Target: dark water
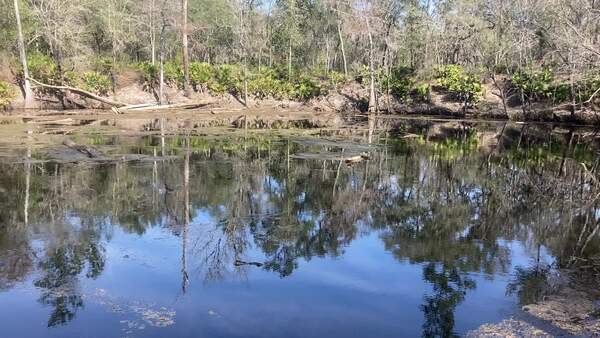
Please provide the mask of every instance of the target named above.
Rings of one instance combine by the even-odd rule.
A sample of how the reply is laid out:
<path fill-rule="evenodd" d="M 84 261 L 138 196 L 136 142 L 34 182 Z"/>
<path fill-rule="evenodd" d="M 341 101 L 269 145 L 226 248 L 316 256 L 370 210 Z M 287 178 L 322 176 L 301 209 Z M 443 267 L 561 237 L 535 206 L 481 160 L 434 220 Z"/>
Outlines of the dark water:
<path fill-rule="evenodd" d="M 114 137 L 78 138 L 112 155 L 133 153 L 151 155 L 138 161 L 116 161 L 101 164 L 81 163 L 32 162 L 5 158 L 0 166 L 0 337 L 435 337 L 461 335 L 487 322 L 496 322 L 520 312 L 520 306 L 540 298 L 555 268 L 569 267 L 598 253 L 598 206 L 595 176 L 597 143 L 593 132 L 538 126 L 493 124 L 481 126 L 452 123 L 443 125 L 395 126 L 396 131 L 419 135 L 403 139 L 391 133 L 377 133 L 369 147 L 366 136 L 350 137 L 338 147 L 324 139 L 273 137 L 256 134 L 223 138 L 201 137 Z M 368 159 L 349 165 L 329 155 L 314 158 L 315 153 L 368 154 Z M 43 150 L 35 150 L 32 158 L 47 158 Z"/>

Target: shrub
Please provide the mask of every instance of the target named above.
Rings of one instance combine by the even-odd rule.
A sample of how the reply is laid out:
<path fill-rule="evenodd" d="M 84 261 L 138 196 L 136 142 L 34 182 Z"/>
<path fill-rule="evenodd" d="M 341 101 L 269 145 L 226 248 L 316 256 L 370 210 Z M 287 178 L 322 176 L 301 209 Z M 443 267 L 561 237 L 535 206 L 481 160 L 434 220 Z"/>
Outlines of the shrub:
<path fill-rule="evenodd" d="M 248 81 L 248 92 L 255 97 L 262 99 L 269 97 L 277 99 L 283 99 L 289 97 L 290 89 L 286 82 L 277 79 L 269 74 L 259 74 L 258 76 Z"/>
<path fill-rule="evenodd" d="M 522 91 L 526 102 L 535 102 L 547 99 L 551 99 L 554 104 L 564 102 L 572 99 L 571 90 L 571 83 L 567 82 L 560 82 L 556 81 L 551 69 L 546 68 L 538 71 L 529 69 L 521 70 L 514 74 L 511 80 L 512 85 L 517 89 Z M 592 76 L 574 83 L 574 87 L 575 101 L 580 103 L 588 100 L 600 86 L 600 76 Z"/>
<path fill-rule="evenodd" d="M 544 69 L 539 71 L 535 71 L 531 69 L 524 69 L 516 72 L 511 78 L 511 82 L 514 87 L 522 91 L 526 101 L 530 102 L 539 101 L 546 98 L 551 98 L 555 88 L 552 84 L 554 80 L 554 76 L 550 69 Z M 561 90 L 558 96 L 562 96 L 565 93 Z M 562 100 L 562 97 L 557 99 Z"/>
<path fill-rule="evenodd" d="M 577 102 L 584 102 L 590 99 L 596 92 L 600 87 L 600 74 L 593 76 L 589 77 L 577 83 L 576 89 L 577 97 Z M 595 100 L 600 100 L 600 95 L 596 93 Z"/>
<path fill-rule="evenodd" d="M 459 65 L 446 65 L 448 66 L 438 68 L 438 80 L 441 86 L 453 95 L 455 98 L 463 103 L 463 110 L 466 110 L 468 106 L 477 103 L 481 99 L 483 92 L 483 87 L 480 80 L 473 75 L 468 73 Z"/>
<path fill-rule="evenodd" d="M 48 56 L 44 54 L 37 52 L 28 54 L 27 60 L 30 76 L 35 79 L 43 83 L 50 84 L 58 84 L 60 81 L 58 72 L 58 68 L 53 60 Z M 23 72 L 21 68 L 18 73 L 18 77 L 22 79 L 23 77 Z"/>
<path fill-rule="evenodd" d="M 292 81 L 296 78 L 299 72 L 296 68 L 292 67 L 291 72 L 292 73 L 290 73 L 287 65 L 278 65 L 274 66 L 271 68 L 275 75 L 275 78 L 279 80 Z"/>
<path fill-rule="evenodd" d="M 223 64 L 225 65 L 220 65 L 215 68 L 215 77 L 216 83 L 212 83 L 209 88 L 213 92 L 219 94 L 223 93 L 228 92 L 235 94 L 240 92 L 241 85 L 242 73 L 239 67 L 235 65 Z"/>
<path fill-rule="evenodd" d="M 422 83 L 415 86 L 414 92 L 416 96 L 417 101 L 424 102 L 429 102 L 430 100 L 430 85 L 427 83 Z"/>
<path fill-rule="evenodd" d="M 105 57 L 98 57 L 93 60 L 93 66 L 95 71 L 101 74 L 108 75 L 110 75 L 113 69 L 113 61 L 111 58 Z"/>
<path fill-rule="evenodd" d="M 178 88 L 182 88 L 184 79 L 183 71 L 180 65 L 173 61 L 169 61 L 164 64 L 164 80 L 166 84 L 172 87 Z"/>
<path fill-rule="evenodd" d="M 411 68 L 403 67 L 394 67 L 388 74 L 384 74 L 382 69 L 378 71 L 379 82 L 383 91 L 388 92 L 402 102 L 406 102 L 410 97 L 413 90 L 414 82 L 412 79 L 413 71 Z"/>
<path fill-rule="evenodd" d="M 329 81 L 332 87 L 336 89 L 337 89 L 339 85 L 346 83 L 348 79 L 344 74 L 334 71 L 333 71 L 329 73 Z"/>
<path fill-rule="evenodd" d="M 82 74 L 81 78 L 83 86 L 83 89 L 89 91 L 98 95 L 106 95 L 109 93 L 111 85 L 109 78 L 105 75 L 101 74 L 97 72 L 86 72 Z"/>
<path fill-rule="evenodd" d="M 293 97 L 303 100 L 308 100 L 315 97 L 319 96 L 322 92 L 320 84 L 316 81 L 308 77 L 304 77 L 296 84 Z"/>
<path fill-rule="evenodd" d="M 15 95 L 15 94 L 13 90 L 9 84 L 3 81 L 0 81 L 0 108 L 4 108 L 8 106 L 12 101 Z"/>
<path fill-rule="evenodd" d="M 207 87 L 209 82 L 213 79 L 213 68 L 210 64 L 202 62 L 191 62 L 189 68 L 190 84 L 197 90 Z"/>
<path fill-rule="evenodd" d="M 54 85 L 63 85 L 74 86 L 77 82 L 77 76 L 75 72 L 71 71 L 64 71 L 61 75 L 54 60 L 45 54 L 38 52 L 32 52 L 27 57 L 30 77 L 45 84 Z M 45 95 L 55 95 L 57 94 L 56 90 L 39 87 L 34 89 L 35 92 Z M 22 67 L 19 67 L 16 77 L 19 85 L 23 86 L 24 82 L 24 75 Z"/>
<path fill-rule="evenodd" d="M 159 68 L 158 66 L 146 61 L 141 63 L 137 64 L 136 68 L 142 73 L 142 78 L 144 90 L 150 90 L 155 87 L 158 83 L 159 79 Z"/>
<path fill-rule="evenodd" d="M 411 79 L 405 78 L 396 78 L 392 76 L 385 82 L 387 82 L 383 87 L 389 86 L 390 93 L 401 101 L 403 102 L 407 101 L 412 90 L 413 83 Z"/>

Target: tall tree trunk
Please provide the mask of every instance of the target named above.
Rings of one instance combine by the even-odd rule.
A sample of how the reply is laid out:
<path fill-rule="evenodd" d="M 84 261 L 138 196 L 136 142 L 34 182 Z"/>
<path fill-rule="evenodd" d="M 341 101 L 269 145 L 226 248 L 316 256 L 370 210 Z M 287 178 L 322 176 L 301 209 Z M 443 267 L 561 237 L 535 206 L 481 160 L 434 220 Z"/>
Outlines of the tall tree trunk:
<path fill-rule="evenodd" d="M 375 112 L 378 110 L 377 107 L 375 87 L 375 81 L 374 58 L 374 49 L 372 35 L 370 26 L 370 22 L 368 17 L 365 18 L 366 24 L 369 41 L 369 66 L 370 80 L 369 99 L 369 103 L 368 112 Z"/>
<path fill-rule="evenodd" d="M 156 63 L 156 49 L 155 34 L 153 31 L 151 34 L 151 61 L 152 65 L 155 65 Z M 154 30 L 153 26 L 151 29 Z"/>
<path fill-rule="evenodd" d="M 159 55 L 160 68 L 159 73 L 159 105 L 164 105 L 164 44 L 166 24 L 163 12 L 163 26 L 161 30 L 160 38 Z"/>
<path fill-rule="evenodd" d="M 330 51 L 329 53 L 330 47 L 329 40 L 326 35 L 325 37 L 326 51 L 325 66 L 326 74 L 329 74 L 330 58 Z"/>
<path fill-rule="evenodd" d="M 292 77 L 292 41 L 290 37 L 289 43 L 288 60 L 288 81 L 291 81 Z"/>
<path fill-rule="evenodd" d="M 23 86 L 24 104 L 24 108 L 34 108 L 35 101 L 33 93 L 29 79 L 29 73 L 26 53 L 24 40 L 23 35 L 19 9 L 18 4 L 18 0 L 14 0 L 14 5 L 15 15 L 17 23 L 18 43 L 20 57 L 23 69 L 24 82 Z"/>
<path fill-rule="evenodd" d="M 116 92 L 116 75 L 117 55 L 114 39 L 113 37 L 112 48 L 112 58 L 111 75 L 110 73 L 111 81 L 111 85 L 113 94 L 117 93 Z"/>
<path fill-rule="evenodd" d="M 571 117 L 574 117 L 577 109 L 576 96 L 575 84 L 574 75 L 575 69 L 573 57 L 573 51 L 571 47 L 569 54 L 570 71 L 569 76 L 570 87 L 571 111 Z"/>
<path fill-rule="evenodd" d="M 262 66 L 262 45 L 259 49 L 258 58 L 258 69 L 260 70 Z"/>
<path fill-rule="evenodd" d="M 248 58 L 244 57 L 244 84 L 243 82 L 244 89 L 243 87 L 244 93 L 244 103 L 245 107 L 248 107 L 248 74 L 247 59 Z"/>
<path fill-rule="evenodd" d="M 151 52 L 151 59 L 152 65 L 155 65 L 156 61 L 156 42 L 155 21 L 155 1 L 157 0 L 152 0 L 151 3 L 150 24 L 151 36 L 150 34 Z"/>
<path fill-rule="evenodd" d="M 188 38 L 188 30 L 187 26 L 188 14 L 188 0 L 182 0 L 182 35 L 183 57 L 184 84 L 184 92 L 186 97 L 189 97 L 191 94 L 189 80 L 189 61 Z"/>
<path fill-rule="evenodd" d="M 339 40 L 340 48 L 342 56 L 344 72 L 344 76 L 348 76 L 347 62 L 342 33 L 340 20 L 338 18 L 337 23 L 337 27 Z"/>
<path fill-rule="evenodd" d="M 239 22 L 240 26 L 240 39 L 242 51 L 243 63 L 243 95 L 244 105 L 247 109 L 248 105 L 248 66 L 247 33 L 246 29 L 247 29 L 245 21 L 245 6 L 243 3 L 240 7 L 240 18 Z"/>

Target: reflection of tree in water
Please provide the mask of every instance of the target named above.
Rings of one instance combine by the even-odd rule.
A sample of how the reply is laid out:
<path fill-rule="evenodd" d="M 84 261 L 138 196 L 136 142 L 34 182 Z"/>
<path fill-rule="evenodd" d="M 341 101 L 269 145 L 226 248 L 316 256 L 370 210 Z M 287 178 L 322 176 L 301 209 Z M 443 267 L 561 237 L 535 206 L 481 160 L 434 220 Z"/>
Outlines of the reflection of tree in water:
<path fill-rule="evenodd" d="M 449 267 L 443 264 L 438 266 L 434 263 L 427 263 L 423 268 L 423 276 L 424 280 L 431 284 L 433 289 L 433 293 L 424 297 L 424 303 L 421 307 L 425 318 L 422 335 L 424 337 L 446 337 L 457 336 L 454 332 L 454 313 L 456 308 L 464 299 L 467 291 L 476 287 L 475 281 L 459 271 L 456 267 Z"/>
<path fill-rule="evenodd" d="M 27 263 L 27 252 L 31 252 L 27 228 L 6 228 L 0 232 L 0 258 L 10 250 L 23 258 L 12 271 L 2 270 L 2 280 L 17 280 L 16 275 L 26 275 L 33 265 L 40 268 L 43 276 L 35 282 L 43 291 L 42 302 L 55 308 L 50 325 L 67 322 L 83 304 L 80 288 L 81 278 L 98 276 L 103 269 L 102 238 L 111 238 L 111 223 L 129 233 L 144 234 L 149 226 L 163 227 L 182 239 L 182 261 L 183 287 L 187 287 L 188 270 L 202 275 L 208 280 L 221 280 L 231 273 L 243 273 L 248 268 L 264 268 L 285 277 L 290 275 L 303 261 L 318 257 L 340 257 L 349 244 L 364 233 L 378 231 L 386 249 L 399 260 L 424 265 L 423 277 L 433 288 L 433 293 L 425 296 L 422 308 L 425 314 L 424 336 L 452 334 L 453 312 L 474 284 L 468 277 L 470 273 L 483 273 L 489 278 L 510 266 L 508 249 L 499 238 L 520 240 L 535 246 L 546 245 L 562 264 L 569 264 L 572 256 L 585 257 L 597 251 L 596 203 L 580 203 L 593 187 L 592 181 L 576 162 L 549 157 L 540 161 L 538 149 L 532 154 L 514 150 L 514 144 L 526 144 L 509 127 L 492 153 L 479 151 L 475 132 L 448 131 L 456 140 L 440 142 L 432 135 L 429 140 L 393 140 L 390 147 L 373 148 L 370 160 L 348 166 L 338 161 L 290 160 L 287 155 L 307 150 L 293 142 L 272 143 L 263 139 L 216 141 L 192 138 L 189 143 L 174 140 L 170 154 L 189 154 L 189 171 L 182 169 L 182 160 L 154 161 L 151 166 L 125 163 L 100 165 L 92 168 L 70 164 L 40 167 L 32 173 L 29 212 L 31 228 L 51 239 L 64 232 L 69 239 L 48 244 L 37 264 Z M 23 173 L 9 166 L 1 165 L 0 190 L 17 195 L 22 191 Z M 1 201 L 0 221 L 22 222 L 22 198 L 17 202 Z M 315 152 L 336 150 L 331 144 L 318 144 L 308 149 Z M 208 214 L 211 224 L 194 224 L 196 213 Z M 73 224 L 61 228 L 73 214 L 83 222 L 84 230 Z M 264 257 L 247 257 L 254 248 Z M 152 153 L 152 149 L 142 147 L 135 151 Z M 20 243 L 16 252 L 11 243 Z M 571 153 L 560 150 L 559 155 Z"/>
<path fill-rule="evenodd" d="M 34 253 L 30 245 L 26 227 L 21 224 L 11 224 L 11 228 L 5 227 L 0 227 L 0 290 L 9 289 L 19 282 L 23 281 L 33 268 L 34 260 Z"/>
<path fill-rule="evenodd" d="M 35 286 L 41 289 L 42 294 L 39 301 L 51 307 L 52 312 L 48 321 L 48 327 L 67 323 L 74 318 L 78 308 L 83 307 L 83 295 L 79 284 L 81 278 L 97 278 L 102 272 L 105 265 L 104 250 L 95 234 L 84 231 L 76 239 L 61 243 L 56 247 L 46 249 L 46 254 L 39 263 L 39 268 L 42 276 L 34 282 Z"/>
<path fill-rule="evenodd" d="M 551 271 L 551 266 L 546 264 L 536 264 L 533 266 L 528 267 L 516 266 L 511 281 L 507 284 L 506 291 L 508 295 L 516 294 L 520 305 L 526 305 L 534 303 L 541 299 L 550 286 L 548 283 L 548 278 Z"/>

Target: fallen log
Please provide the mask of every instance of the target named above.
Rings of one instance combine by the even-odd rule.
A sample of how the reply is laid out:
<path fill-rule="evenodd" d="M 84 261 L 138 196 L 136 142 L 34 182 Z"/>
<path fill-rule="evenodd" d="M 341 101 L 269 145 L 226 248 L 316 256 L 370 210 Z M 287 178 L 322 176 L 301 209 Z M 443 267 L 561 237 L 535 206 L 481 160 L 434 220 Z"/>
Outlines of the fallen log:
<path fill-rule="evenodd" d="M 369 159 L 369 155 L 367 153 L 353 154 L 346 154 L 334 152 L 323 152 L 319 153 L 298 153 L 289 156 L 292 158 L 306 160 L 321 160 L 342 161 L 349 165 Z"/>
<path fill-rule="evenodd" d="M 128 104 L 111 100 L 107 98 L 103 97 L 97 95 L 82 89 L 68 86 L 61 86 L 45 84 L 38 81 L 30 77 L 28 77 L 34 87 L 39 87 L 51 89 L 55 90 L 64 91 L 70 92 L 81 96 L 89 98 L 114 107 L 123 107 L 128 106 Z"/>
<path fill-rule="evenodd" d="M 118 111 L 122 112 L 125 111 L 138 111 L 155 110 L 178 109 L 192 109 L 207 106 L 216 102 L 212 100 L 204 100 L 200 101 L 188 103 L 181 103 L 165 105 L 133 105 L 121 107 L 118 107 Z"/>
<path fill-rule="evenodd" d="M 58 119 L 54 119 L 48 118 L 50 119 L 30 119 L 25 122 L 25 123 L 32 124 L 55 125 L 72 126 L 80 124 L 79 122 L 71 118 Z"/>

